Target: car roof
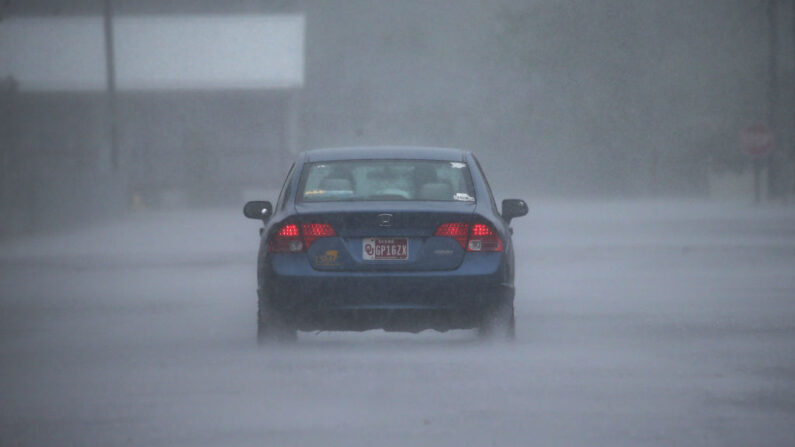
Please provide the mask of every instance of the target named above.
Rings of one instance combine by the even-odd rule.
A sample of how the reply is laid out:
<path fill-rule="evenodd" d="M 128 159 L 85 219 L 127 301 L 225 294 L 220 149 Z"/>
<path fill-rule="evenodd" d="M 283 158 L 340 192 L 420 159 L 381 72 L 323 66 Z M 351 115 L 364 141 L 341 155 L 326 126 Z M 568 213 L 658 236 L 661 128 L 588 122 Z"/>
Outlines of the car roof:
<path fill-rule="evenodd" d="M 467 151 L 458 149 L 429 147 L 395 146 L 375 146 L 373 147 L 348 147 L 330 148 L 310 150 L 305 152 L 306 158 L 306 162 L 312 162 L 342 160 L 367 159 L 410 159 L 456 161 L 464 161 Z"/>

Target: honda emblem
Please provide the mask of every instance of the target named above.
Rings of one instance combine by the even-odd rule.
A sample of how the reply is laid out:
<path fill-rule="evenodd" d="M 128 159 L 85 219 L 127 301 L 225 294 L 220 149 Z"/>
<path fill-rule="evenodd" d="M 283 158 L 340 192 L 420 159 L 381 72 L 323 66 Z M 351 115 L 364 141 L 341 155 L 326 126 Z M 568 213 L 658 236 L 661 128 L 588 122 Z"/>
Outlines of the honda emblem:
<path fill-rule="evenodd" d="M 379 214 L 377 217 L 378 226 L 383 227 L 392 227 L 393 216 L 394 215 L 385 213 L 383 214 Z"/>

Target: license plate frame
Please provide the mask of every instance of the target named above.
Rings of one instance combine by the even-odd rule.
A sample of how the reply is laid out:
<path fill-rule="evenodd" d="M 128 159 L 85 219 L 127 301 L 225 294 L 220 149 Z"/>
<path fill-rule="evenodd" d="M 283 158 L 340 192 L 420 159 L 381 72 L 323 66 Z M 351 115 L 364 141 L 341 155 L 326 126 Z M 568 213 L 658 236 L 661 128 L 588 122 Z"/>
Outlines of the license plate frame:
<path fill-rule="evenodd" d="M 362 239 L 362 259 L 365 261 L 407 261 L 409 258 L 409 246 L 407 238 L 395 237 L 370 237 Z"/>

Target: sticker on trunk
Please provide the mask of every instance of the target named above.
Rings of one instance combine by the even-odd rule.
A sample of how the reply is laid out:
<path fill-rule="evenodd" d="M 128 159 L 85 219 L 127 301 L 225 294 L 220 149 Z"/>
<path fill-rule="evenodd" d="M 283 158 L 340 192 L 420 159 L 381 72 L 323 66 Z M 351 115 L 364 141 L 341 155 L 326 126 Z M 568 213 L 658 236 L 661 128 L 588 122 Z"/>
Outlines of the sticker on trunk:
<path fill-rule="evenodd" d="M 321 266 L 339 266 L 339 255 L 338 250 L 327 250 L 324 254 L 315 256 L 315 264 Z"/>

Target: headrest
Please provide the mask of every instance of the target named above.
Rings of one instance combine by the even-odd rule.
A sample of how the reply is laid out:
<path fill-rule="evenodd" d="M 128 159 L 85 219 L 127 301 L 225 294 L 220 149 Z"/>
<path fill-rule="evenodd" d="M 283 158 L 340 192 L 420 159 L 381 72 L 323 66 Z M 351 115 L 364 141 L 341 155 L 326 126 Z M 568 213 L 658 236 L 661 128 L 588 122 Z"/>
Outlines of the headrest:
<path fill-rule="evenodd" d="M 452 192 L 452 188 L 448 183 L 438 182 L 427 183 L 422 186 L 419 191 L 419 200 L 452 200 L 453 196 Z"/>

